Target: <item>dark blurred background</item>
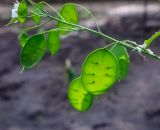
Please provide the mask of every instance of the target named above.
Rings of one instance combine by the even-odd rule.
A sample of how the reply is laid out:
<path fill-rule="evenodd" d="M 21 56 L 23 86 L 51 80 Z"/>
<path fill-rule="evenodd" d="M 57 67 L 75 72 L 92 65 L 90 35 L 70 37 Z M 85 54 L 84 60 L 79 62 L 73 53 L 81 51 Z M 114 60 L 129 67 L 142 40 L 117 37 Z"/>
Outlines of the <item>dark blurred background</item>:
<path fill-rule="evenodd" d="M 111 90 L 94 101 L 92 108 L 88 111 L 84 113 L 79 112 L 73 109 L 69 103 L 67 97 L 67 90 L 69 83 L 67 76 L 65 65 L 66 59 L 70 59 L 75 70 L 79 75 L 82 64 L 86 56 L 93 50 L 97 48 L 103 47 L 111 42 L 87 32 L 82 32 L 74 33 L 62 39 L 62 46 L 60 52 L 55 56 L 51 56 L 48 52 L 38 66 L 30 70 L 25 71 L 20 75 L 21 67 L 19 61 L 19 57 L 21 49 L 18 39 L 18 34 L 23 26 L 15 24 L 12 26 L 2 27 L 10 20 L 11 11 L 14 0 L 1 0 L 0 3 L 0 83 L 0 130 L 160 130 L 160 62 L 147 57 L 145 58 L 141 56 L 136 52 L 129 51 L 131 61 L 130 66 L 129 74 L 126 80 L 117 83 Z M 102 0 L 81 0 L 82 5 L 86 6 L 93 12 L 102 31 L 107 34 L 119 39 L 123 40 L 127 39 L 135 41 L 140 44 L 143 44 L 144 40 L 160 29 L 160 1 L 152 0 L 136 0 L 122 0 Z M 82 19 L 80 24 L 82 24 L 91 28 L 96 29 L 94 24 L 85 13 L 81 12 Z M 160 54 L 160 39 L 157 39 L 151 47 L 151 48 L 156 54 Z M 50 0 L 55 8 L 60 8 L 61 4 L 65 2 L 72 2 L 68 0 Z M 53 23 L 49 23 L 43 29 L 51 28 Z M 25 26 L 32 25 L 29 21 Z M 75 2 L 80 2 L 80 1 L 75 0 Z"/>

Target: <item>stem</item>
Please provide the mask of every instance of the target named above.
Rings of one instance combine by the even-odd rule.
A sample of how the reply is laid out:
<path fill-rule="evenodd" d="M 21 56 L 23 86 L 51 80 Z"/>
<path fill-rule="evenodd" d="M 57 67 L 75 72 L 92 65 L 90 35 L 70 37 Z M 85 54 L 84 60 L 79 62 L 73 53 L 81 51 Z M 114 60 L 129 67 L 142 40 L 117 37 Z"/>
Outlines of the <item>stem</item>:
<path fill-rule="evenodd" d="M 158 32 L 157 32 L 153 35 L 147 40 L 145 40 L 146 46 L 146 48 L 148 48 L 152 42 L 160 36 L 160 31 Z"/>
<path fill-rule="evenodd" d="M 48 19 L 48 20 L 38 25 L 36 25 L 32 27 L 28 28 L 24 30 L 25 32 L 28 31 L 38 28 L 46 24 L 52 20 L 50 19 Z"/>
<path fill-rule="evenodd" d="M 75 31 L 79 31 L 81 29 L 73 28 L 54 28 L 56 29 L 49 30 L 42 32 L 42 34 L 51 32 L 52 31 L 69 31 L 67 32 Z"/>
<path fill-rule="evenodd" d="M 45 4 L 50 8 L 50 9 L 57 13 L 58 16 L 64 21 L 66 21 L 64 19 L 57 10 L 46 2 L 44 1 L 41 2 Z"/>
<path fill-rule="evenodd" d="M 28 16 L 26 17 L 28 18 L 32 18 L 30 17 L 38 16 L 36 15 L 30 15 Z M 42 17 L 44 16 L 45 17 L 47 15 L 40 14 L 37 15 Z"/>
<path fill-rule="evenodd" d="M 101 31 L 98 24 L 97 23 L 95 18 L 90 10 L 83 6 L 78 4 L 72 3 L 77 6 L 78 6 L 86 11 L 90 16 L 95 24 L 97 28 L 98 32 L 102 32 Z"/>

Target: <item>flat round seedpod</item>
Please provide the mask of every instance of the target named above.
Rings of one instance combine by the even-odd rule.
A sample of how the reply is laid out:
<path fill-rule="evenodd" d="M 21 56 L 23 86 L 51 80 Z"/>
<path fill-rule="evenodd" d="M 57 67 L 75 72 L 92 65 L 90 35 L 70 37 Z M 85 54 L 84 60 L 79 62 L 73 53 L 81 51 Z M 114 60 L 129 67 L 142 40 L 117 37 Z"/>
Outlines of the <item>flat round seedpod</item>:
<path fill-rule="evenodd" d="M 118 43 L 112 46 L 108 46 L 107 49 L 109 49 L 117 58 L 119 66 L 119 71 L 118 78 L 119 80 L 123 80 L 127 77 L 129 68 L 129 56 L 127 51 L 125 47 L 122 45 Z"/>
<path fill-rule="evenodd" d="M 38 34 L 33 36 L 29 39 L 28 39 L 27 43 L 25 45 L 22 50 L 20 59 L 21 65 L 25 68 L 31 68 L 38 64 L 43 57 L 46 51 L 47 43 L 43 34 Z"/>
<path fill-rule="evenodd" d="M 93 98 L 93 95 L 87 92 L 84 88 L 81 81 L 81 77 L 79 77 L 74 80 L 72 82 L 69 87 L 68 92 L 68 97 L 71 104 L 74 108 L 80 111 L 84 111 L 88 110 L 91 106 Z"/>
<path fill-rule="evenodd" d="M 79 21 L 78 16 L 77 6 L 76 5 L 71 3 L 67 3 L 66 5 L 65 3 L 60 12 L 61 18 L 59 15 L 59 19 L 63 20 L 69 23 L 76 24 L 78 24 Z M 68 24 L 63 23 L 59 21 L 58 20 L 57 28 L 66 28 L 70 29 L 74 27 Z M 61 31 L 63 30 L 59 31 L 59 35 L 60 34 L 64 35 L 69 33 L 71 31 L 63 31 L 65 30 Z"/>
<path fill-rule="evenodd" d="M 98 95 L 104 93 L 116 82 L 118 73 L 118 62 L 115 56 L 109 51 L 108 50 L 103 48 L 104 49 L 98 49 L 89 54 L 89 56 L 88 56 L 83 64 L 82 71 L 81 79 L 85 89 L 89 92 L 95 95 Z"/>

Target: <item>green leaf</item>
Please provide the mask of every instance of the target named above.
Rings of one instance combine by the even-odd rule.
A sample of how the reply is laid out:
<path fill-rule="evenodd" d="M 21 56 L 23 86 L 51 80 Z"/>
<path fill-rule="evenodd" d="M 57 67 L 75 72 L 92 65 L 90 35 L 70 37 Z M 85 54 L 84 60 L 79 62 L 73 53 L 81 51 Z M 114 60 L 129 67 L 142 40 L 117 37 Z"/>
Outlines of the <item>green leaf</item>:
<path fill-rule="evenodd" d="M 129 56 L 127 51 L 125 47 L 117 43 L 117 44 L 114 45 L 110 47 L 109 45 L 108 48 L 116 57 L 117 57 L 119 66 L 119 70 L 118 79 L 123 80 L 127 77 L 129 68 Z"/>
<path fill-rule="evenodd" d="M 79 22 L 78 17 L 77 7 L 73 4 L 69 3 L 71 4 L 65 4 L 62 9 L 60 13 L 60 14 L 63 18 L 63 19 L 60 17 L 58 18 L 61 19 L 63 21 L 64 18 L 65 21 L 69 23 L 78 24 L 78 20 Z M 69 28 L 67 29 L 73 28 L 73 26 L 65 24 L 66 23 L 59 22 L 58 23 L 57 27 L 60 28 Z M 61 34 L 65 34 L 69 33 L 69 31 L 60 31 Z"/>
<path fill-rule="evenodd" d="M 144 41 L 145 45 L 146 43 L 146 48 L 148 48 L 153 41 L 159 37 L 160 37 L 160 31 L 158 32 L 157 32 L 153 35 L 147 40 Z"/>
<path fill-rule="evenodd" d="M 79 111 L 83 111 L 82 112 L 86 111 L 91 107 L 93 98 L 93 95 L 89 93 L 84 89 L 81 81 L 81 77 L 76 78 L 78 79 L 73 80 L 69 87 L 68 92 L 68 97 L 70 102 L 73 107 Z"/>
<path fill-rule="evenodd" d="M 29 38 L 26 32 L 22 32 L 19 36 L 20 43 L 23 48 L 27 42 Z"/>
<path fill-rule="evenodd" d="M 26 20 L 26 18 L 28 14 L 28 7 L 25 0 L 22 0 L 19 5 L 18 8 L 18 19 L 20 23 L 24 23 Z"/>
<path fill-rule="evenodd" d="M 41 15 L 43 15 L 43 12 L 41 11 L 41 9 L 44 9 L 44 3 L 40 2 L 33 6 L 33 14 L 32 15 L 34 16 L 32 18 L 35 23 L 36 24 L 38 25 L 40 22 L 42 17 Z M 36 5 L 38 5 L 36 6 Z M 37 7 L 37 6 L 39 6 Z M 39 8 L 38 8 L 39 7 Z"/>
<path fill-rule="evenodd" d="M 61 41 L 60 43 L 59 33 L 58 35 L 57 31 L 50 31 L 48 35 L 48 48 L 51 54 L 54 55 L 59 51 L 61 44 L 60 45 Z"/>
<path fill-rule="evenodd" d="M 89 54 L 85 61 L 84 61 L 82 69 L 82 74 L 81 78 L 85 89 L 89 92 L 95 95 L 98 95 L 104 93 L 117 81 L 118 71 L 118 62 L 116 58 L 111 52 L 106 49 L 102 48 L 104 49 L 98 49 Z"/>
<path fill-rule="evenodd" d="M 37 34 L 39 35 L 35 35 L 30 38 L 27 42 L 22 50 L 20 59 L 21 65 L 25 68 L 30 68 L 34 66 L 39 63 L 39 62 L 42 58 L 44 56 L 46 49 L 47 43 L 43 34 Z"/>

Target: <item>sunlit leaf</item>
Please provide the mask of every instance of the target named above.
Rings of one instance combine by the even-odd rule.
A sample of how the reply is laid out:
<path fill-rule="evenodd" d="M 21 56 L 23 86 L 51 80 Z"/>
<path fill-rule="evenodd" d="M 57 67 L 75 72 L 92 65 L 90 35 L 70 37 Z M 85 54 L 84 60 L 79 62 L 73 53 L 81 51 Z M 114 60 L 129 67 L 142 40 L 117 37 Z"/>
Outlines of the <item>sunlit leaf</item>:
<path fill-rule="evenodd" d="M 108 48 L 117 58 L 119 66 L 119 70 L 118 79 L 123 80 L 127 77 L 128 73 L 129 65 L 129 56 L 127 51 L 125 47 L 120 44 L 116 44 L 112 46 L 109 46 Z"/>
<path fill-rule="evenodd" d="M 22 0 L 19 5 L 18 8 L 18 19 L 20 23 L 22 23 L 26 21 L 26 18 L 28 14 L 28 7 L 25 0 Z"/>
<path fill-rule="evenodd" d="M 60 13 L 60 15 L 64 18 L 62 19 L 60 16 L 59 19 L 63 20 L 64 20 L 69 23 L 77 24 L 78 22 L 78 16 L 77 7 L 75 5 L 70 3 L 71 4 L 65 4 L 62 9 Z M 73 26 L 65 24 L 66 23 L 58 22 L 58 28 L 73 28 Z M 69 31 L 60 31 L 61 34 L 65 34 L 69 33 Z"/>
<path fill-rule="evenodd" d="M 27 42 L 29 38 L 26 32 L 22 32 L 19 36 L 19 40 L 22 47 L 24 47 Z"/>
<path fill-rule="evenodd" d="M 83 64 L 82 73 L 82 82 L 84 86 L 85 89 L 89 92 L 95 95 L 98 95 L 104 93 L 116 82 L 118 74 L 118 62 L 116 58 L 111 52 L 106 49 L 98 49 L 89 54 L 89 56 L 88 56 Z"/>
<path fill-rule="evenodd" d="M 82 84 L 81 79 L 79 76 L 77 79 L 73 80 L 69 87 L 68 92 L 68 97 L 71 104 L 74 108 L 80 111 L 84 111 L 88 110 L 91 106 L 93 98 L 92 94 L 89 93 L 84 89 Z"/>
<path fill-rule="evenodd" d="M 60 42 L 61 44 L 59 36 L 60 35 L 56 32 L 58 31 L 50 31 L 48 35 L 48 48 L 51 54 L 54 55 L 58 52 L 60 48 Z"/>
<path fill-rule="evenodd" d="M 30 68 L 34 66 L 41 60 L 45 53 L 46 49 L 47 43 L 45 39 L 43 34 L 37 34 L 39 35 L 35 35 L 30 38 L 27 42 L 22 50 L 21 55 L 20 62 L 21 60 L 21 65 L 25 68 Z"/>
<path fill-rule="evenodd" d="M 39 24 L 41 20 L 42 17 L 41 15 L 43 15 L 43 12 L 41 11 L 41 9 L 44 9 L 44 3 L 40 2 L 33 6 L 33 12 L 32 15 L 34 16 L 32 18 L 35 23 L 35 24 Z M 36 6 L 36 5 L 38 5 Z M 38 7 L 37 6 L 38 6 Z"/>

